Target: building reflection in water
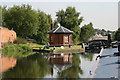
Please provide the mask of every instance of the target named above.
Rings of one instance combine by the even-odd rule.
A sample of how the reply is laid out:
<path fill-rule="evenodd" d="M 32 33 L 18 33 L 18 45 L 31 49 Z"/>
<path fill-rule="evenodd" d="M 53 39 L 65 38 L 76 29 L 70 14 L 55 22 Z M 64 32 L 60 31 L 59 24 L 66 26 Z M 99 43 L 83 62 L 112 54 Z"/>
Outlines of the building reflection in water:
<path fill-rule="evenodd" d="M 17 58 L 5 56 L 1 54 L 0 55 L 0 72 L 4 72 L 11 68 L 15 67 L 16 63 L 17 60 L 15 59 Z"/>
<path fill-rule="evenodd" d="M 67 63 L 71 64 L 72 62 L 72 54 L 67 54 L 63 53 L 61 54 L 54 54 L 49 57 L 49 63 L 52 64 L 67 64 Z"/>
<path fill-rule="evenodd" d="M 62 72 L 62 71 L 67 69 L 71 67 L 72 65 L 72 59 L 73 55 L 68 53 L 64 53 L 60 54 L 53 54 L 50 56 L 48 57 L 50 58 L 48 58 L 51 69 L 51 77 L 54 77 L 54 71 L 55 73 L 54 69 L 55 70 L 58 72 Z"/>

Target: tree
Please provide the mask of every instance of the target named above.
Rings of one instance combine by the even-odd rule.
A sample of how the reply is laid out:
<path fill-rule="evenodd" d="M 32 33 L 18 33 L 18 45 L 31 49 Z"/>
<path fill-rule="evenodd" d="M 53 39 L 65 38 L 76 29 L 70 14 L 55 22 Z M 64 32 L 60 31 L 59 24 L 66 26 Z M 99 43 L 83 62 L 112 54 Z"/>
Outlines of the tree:
<path fill-rule="evenodd" d="M 33 38 L 37 40 L 37 42 L 44 44 L 48 42 L 49 38 L 48 40 L 48 34 L 47 33 L 50 29 L 51 24 L 52 20 L 50 15 L 48 15 L 43 12 L 38 11 L 37 15 L 38 13 L 38 23 L 39 21 L 38 26 L 38 30 L 36 35 L 33 35 Z"/>
<path fill-rule="evenodd" d="M 115 40 L 120 40 L 120 28 L 115 32 L 114 39 Z"/>
<path fill-rule="evenodd" d="M 1 19 L 0 25 L 4 27 L 5 25 L 4 18 L 7 12 L 6 6 L 2 7 L 0 7 L 1 8 L 0 11 L 0 21 Z"/>
<path fill-rule="evenodd" d="M 73 31 L 74 32 L 73 35 L 73 42 L 76 43 L 79 41 L 80 37 L 81 36 L 79 36 L 81 31 L 79 26 L 83 20 L 83 17 L 80 17 L 80 13 L 76 11 L 75 7 L 69 7 L 64 11 L 65 10 L 61 10 L 56 13 L 57 19 L 57 20 L 60 24 L 60 25 L 65 27 Z"/>
<path fill-rule="evenodd" d="M 85 42 L 89 40 L 89 38 L 90 38 L 94 35 L 95 31 L 93 27 L 92 23 L 87 24 L 89 25 L 85 25 L 81 28 L 81 32 L 80 36 L 81 40 Z"/>
<path fill-rule="evenodd" d="M 0 26 L 2 26 L 2 7 L 0 5 Z"/>
<path fill-rule="evenodd" d="M 4 15 L 5 28 L 6 27 L 10 29 L 14 29 L 12 30 L 16 31 L 17 35 L 23 38 L 25 38 L 32 35 L 32 34 L 36 34 L 37 30 L 38 23 L 37 14 L 35 10 L 32 10 L 32 7 L 29 5 L 27 5 L 17 6 L 16 5 L 14 6 L 13 7 L 8 9 Z"/>

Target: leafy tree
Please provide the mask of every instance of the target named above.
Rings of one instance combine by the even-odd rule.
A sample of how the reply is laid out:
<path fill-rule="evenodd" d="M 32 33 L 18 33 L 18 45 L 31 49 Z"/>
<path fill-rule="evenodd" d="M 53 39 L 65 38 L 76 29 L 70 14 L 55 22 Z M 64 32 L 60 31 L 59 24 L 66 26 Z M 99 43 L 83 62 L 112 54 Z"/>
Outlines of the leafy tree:
<path fill-rule="evenodd" d="M 2 26 L 2 7 L 0 5 L 0 26 Z"/>
<path fill-rule="evenodd" d="M 32 7 L 29 5 L 27 5 L 17 6 L 16 5 L 14 6 L 13 7 L 8 9 L 6 12 L 5 14 L 4 12 L 4 19 L 5 25 L 7 28 L 15 30 L 17 33 L 17 35 L 23 38 L 25 38 L 32 35 L 32 34 L 36 34 L 37 30 L 38 23 L 37 14 L 35 10 L 32 10 Z"/>
<path fill-rule="evenodd" d="M 87 24 L 89 25 L 85 25 L 81 28 L 81 32 L 80 36 L 81 40 L 85 42 L 89 40 L 89 38 L 90 38 L 94 35 L 95 31 L 93 27 L 92 23 Z"/>
<path fill-rule="evenodd" d="M 0 13 L 1 19 L 0 17 L 1 23 L 0 21 L 1 26 L 5 27 L 3 26 L 5 26 L 4 16 L 6 15 L 7 11 L 6 6 L 2 7 L 1 6 Z"/>
<path fill-rule="evenodd" d="M 48 34 L 46 33 L 50 30 L 51 22 L 52 20 L 50 15 L 48 15 L 43 12 L 38 11 L 37 15 L 38 13 L 38 23 L 39 21 L 38 25 L 38 29 L 37 34 L 32 36 L 33 38 L 37 40 L 37 42 L 44 44 L 47 42 L 48 42 L 49 38 L 48 40 Z"/>
<path fill-rule="evenodd" d="M 120 28 L 115 32 L 114 39 L 115 40 L 120 40 Z"/>
<path fill-rule="evenodd" d="M 75 43 L 79 41 L 80 36 L 79 36 L 81 31 L 79 26 L 82 21 L 83 21 L 83 17 L 80 17 L 80 13 L 76 11 L 75 7 L 69 7 L 64 11 L 65 10 L 61 10 L 56 13 L 57 19 L 57 20 L 61 25 L 62 26 L 63 26 L 73 31 L 74 32 L 73 35 L 73 42 Z"/>

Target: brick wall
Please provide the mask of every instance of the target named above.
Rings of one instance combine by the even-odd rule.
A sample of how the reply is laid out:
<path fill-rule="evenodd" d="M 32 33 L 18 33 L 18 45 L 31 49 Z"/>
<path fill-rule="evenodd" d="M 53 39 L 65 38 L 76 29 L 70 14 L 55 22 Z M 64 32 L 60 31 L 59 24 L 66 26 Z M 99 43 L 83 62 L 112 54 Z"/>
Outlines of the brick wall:
<path fill-rule="evenodd" d="M 0 27 L 0 47 L 5 43 L 9 42 L 13 43 L 13 41 L 17 38 L 16 33 L 15 31 L 7 29 L 8 28 Z"/>
<path fill-rule="evenodd" d="M 53 34 L 49 34 L 49 39 L 50 45 L 72 45 L 72 34 Z M 65 43 L 65 39 L 64 39 L 66 35 L 68 36 L 68 43 Z"/>

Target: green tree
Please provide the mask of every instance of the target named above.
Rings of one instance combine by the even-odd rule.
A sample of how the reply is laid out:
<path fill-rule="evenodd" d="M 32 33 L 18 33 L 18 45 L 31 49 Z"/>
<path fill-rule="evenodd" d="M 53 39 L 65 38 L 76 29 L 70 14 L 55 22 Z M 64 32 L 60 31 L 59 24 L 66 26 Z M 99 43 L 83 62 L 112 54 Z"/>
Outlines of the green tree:
<path fill-rule="evenodd" d="M 38 26 L 38 30 L 36 35 L 33 35 L 33 38 L 37 40 L 37 42 L 44 44 L 47 42 L 48 42 L 49 38 L 48 40 L 48 34 L 47 33 L 50 29 L 50 28 L 52 21 L 51 16 L 46 14 L 43 12 L 38 11 L 38 23 L 39 21 Z"/>
<path fill-rule="evenodd" d="M 0 25 L 3 26 L 4 28 L 5 24 L 4 18 L 7 12 L 6 6 L 2 7 L 1 7 L 0 11 L 1 9 L 0 13 L 1 19 L 0 17 L 1 21 L 0 23 L 2 24 Z"/>
<path fill-rule="evenodd" d="M 94 35 L 95 31 L 93 27 L 93 24 L 91 23 L 87 24 L 89 25 L 85 25 L 81 28 L 81 32 L 80 37 L 83 42 L 85 42 L 89 40 L 89 38 L 90 38 Z"/>
<path fill-rule="evenodd" d="M 63 26 L 73 31 L 74 32 L 73 35 L 73 42 L 76 43 L 79 41 L 80 37 L 81 36 L 79 36 L 81 31 L 79 26 L 83 20 L 83 17 L 80 17 L 80 13 L 76 11 L 75 7 L 68 7 L 68 9 L 67 7 L 65 11 L 63 10 L 61 10 L 56 13 L 57 19 L 57 20 L 61 25 L 62 26 Z"/>
<path fill-rule="evenodd" d="M 115 32 L 114 39 L 115 40 L 120 40 L 120 28 Z"/>
<path fill-rule="evenodd" d="M 2 7 L 0 5 L 0 26 L 2 26 Z"/>
<path fill-rule="evenodd" d="M 36 34 L 37 30 L 38 23 L 37 14 L 35 10 L 32 10 L 32 7 L 30 5 L 26 5 L 18 6 L 14 5 L 13 7 L 8 9 L 4 15 L 5 28 L 6 26 L 7 28 L 15 30 L 17 33 L 17 35 L 23 38 L 25 38 L 32 35 L 32 34 Z"/>

